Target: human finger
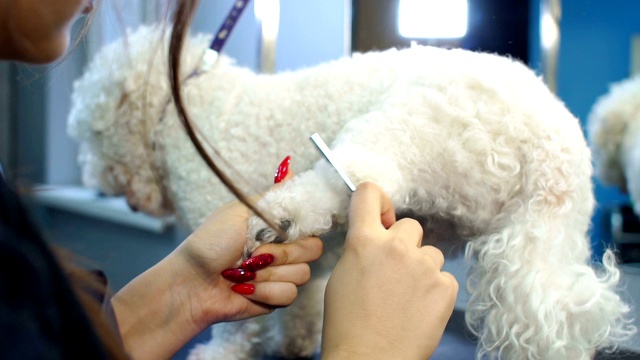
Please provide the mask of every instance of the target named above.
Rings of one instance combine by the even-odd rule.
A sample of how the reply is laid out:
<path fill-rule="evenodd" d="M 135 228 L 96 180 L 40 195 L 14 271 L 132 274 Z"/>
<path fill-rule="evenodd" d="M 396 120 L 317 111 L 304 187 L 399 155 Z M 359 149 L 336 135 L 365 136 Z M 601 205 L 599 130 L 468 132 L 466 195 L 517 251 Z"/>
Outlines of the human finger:
<path fill-rule="evenodd" d="M 279 166 L 276 172 L 276 179 L 274 179 L 275 184 L 269 189 L 272 190 L 278 188 L 294 177 L 294 172 L 289 169 L 290 156 L 287 156 Z M 219 213 L 233 212 L 246 217 L 250 216 L 250 211 L 244 204 L 237 200 L 228 203 L 222 206 L 215 212 L 211 215 L 215 215 Z M 254 195 L 249 197 L 250 201 L 256 203 L 265 195 L 263 194 Z"/>
<path fill-rule="evenodd" d="M 425 254 L 431 259 L 432 259 L 434 263 L 437 267 L 438 269 L 442 269 L 443 266 L 445 261 L 444 255 L 441 250 L 433 246 L 429 245 L 424 245 L 426 246 L 421 247 L 421 251 Z"/>
<path fill-rule="evenodd" d="M 407 218 L 403 218 L 395 223 L 388 229 L 393 232 L 402 233 L 398 238 L 414 243 L 417 247 L 421 247 L 424 231 L 422 227 L 419 222 L 413 219 Z"/>
<path fill-rule="evenodd" d="M 276 170 L 274 177 L 274 184 L 277 184 L 285 180 L 289 179 L 294 175 L 289 171 L 290 169 L 291 158 L 290 156 L 286 156 L 279 165 L 277 169 Z"/>
<path fill-rule="evenodd" d="M 274 185 L 271 186 L 268 191 L 280 188 L 287 182 L 293 178 L 295 174 L 291 170 L 289 166 L 291 157 L 287 156 L 280 164 L 277 169 L 274 176 Z M 254 195 L 249 198 L 256 204 L 263 196 L 264 198 L 265 193 L 259 193 L 261 194 Z"/>
<path fill-rule="evenodd" d="M 304 285 L 310 278 L 311 273 L 310 266 L 306 263 L 293 264 L 276 266 L 271 266 L 256 273 L 255 282 L 290 282 L 298 286 Z"/>
<path fill-rule="evenodd" d="M 252 259 L 263 254 L 271 254 L 274 258 L 270 265 L 271 266 L 300 263 L 308 263 L 316 260 L 322 255 L 323 247 L 322 241 L 317 237 L 309 237 L 290 242 L 292 243 L 280 244 L 270 243 L 262 245 L 255 250 L 252 254 Z"/>
<path fill-rule="evenodd" d="M 395 212 L 390 199 L 376 184 L 366 182 L 359 185 L 356 190 L 352 195 L 349 213 L 349 231 L 353 231 L 359 229 L 369 229 L 375 226 L 382 224 L 385 228 L 389 228 L 395 221 Z"/>
<path fill-rule="evenodd" d="M 449 281 L 452 287 L 451 286 L 452 291 L 452 295 L 453 295 L 455 299 L 459 290 L 459 284 L 457 280 L 454 275 L 448 272 L 444 271 L 441 272 L 441 273 L 443 277 Z"/>
<path fill-rule="evenodd" d="M 239 284 L 235 286 L 242 285 L 248 287 L 253 286 L 253 291 L 250 295 L 249 293 L 243 294 L 247 299 L 270 306 L 278 306 L 278 307 L 290 305 L 296 299 L 298 292 L 297 287 L 295 284 L 288 282 L 261 282 L 263 283 L 243 284 Z"/>

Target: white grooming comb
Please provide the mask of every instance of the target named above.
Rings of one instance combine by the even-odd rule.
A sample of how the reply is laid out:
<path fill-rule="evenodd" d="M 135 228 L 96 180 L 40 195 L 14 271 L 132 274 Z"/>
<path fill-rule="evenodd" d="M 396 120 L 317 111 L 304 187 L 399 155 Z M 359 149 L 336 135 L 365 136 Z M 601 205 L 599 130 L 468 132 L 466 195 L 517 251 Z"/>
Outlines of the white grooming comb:
<path fill-rule="evenodd" d="M 314 133 L 310 138 L 322 154 L 326 159 L 333 167 L 337 172 L 343 180 L 347 186 L 352 192 L 356 190 L 355 186 L 348 176 L 344 170 L 336 161 L 331 151 L 326 144 L 322 139 L 318 133 Z"/>

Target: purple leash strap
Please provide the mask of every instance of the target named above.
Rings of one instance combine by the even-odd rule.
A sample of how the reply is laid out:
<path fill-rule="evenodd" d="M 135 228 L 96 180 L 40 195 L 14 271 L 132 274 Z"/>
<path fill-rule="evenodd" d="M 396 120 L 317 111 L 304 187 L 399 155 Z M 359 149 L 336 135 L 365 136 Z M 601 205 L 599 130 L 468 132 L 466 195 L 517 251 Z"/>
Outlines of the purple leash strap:
<path fill-rule="evenodd" d="M 212 64 L 220 53 L 242 13 L 246 8 L 250 1 L 251 0 L 237 0 L 234 4 L 231 10 L 220 27 L 203 57 L 201 64 L 205 64 L 204 69 L 208 69 Z M 203 69 L 198 65 L 185 79 L 185 81 L 198 76 L 202 73 Z M 216 53 L 212 54 L 211 49 Z"/>
<path fill-rule="evenodd" d="M 212 64 L 220 53 L 225 43 L 243 11 L 251 0 L 237 0 L 213 39 L 209 47 L 206 51 L 201 62 L 183 81 L 188 81 L 188 80 L 198 76 L 204 71 L 202 65 L 204 62 L 204 69 L 208 69 Z M 161 118 L 163 118 L 166 111 L 166 107 L 171 101 L 171 97 L 168 98 L 162 113 Z M 215 52 L 213 54 L 211 50 Z"/>
<path fill-rule="evenodd" d="M 218 31 L 210 46 L 210 49 L 220 53 L 225 43 L 236 24 L 239 18 L 244 10 L 247 6 L 250 0 L 237 0 L 221 26 Z"/>

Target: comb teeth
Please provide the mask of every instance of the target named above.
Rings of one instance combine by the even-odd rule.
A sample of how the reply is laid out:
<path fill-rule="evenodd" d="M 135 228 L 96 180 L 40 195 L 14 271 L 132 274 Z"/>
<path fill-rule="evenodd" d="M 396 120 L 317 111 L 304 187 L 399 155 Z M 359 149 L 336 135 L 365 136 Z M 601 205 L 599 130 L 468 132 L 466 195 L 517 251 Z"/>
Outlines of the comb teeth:
<path fill-rule="evenodd" d="M 335 160 L 331 151 L 326 144 L 322 139 L 318 133 L 315 133 L 309 137 L 315 145 L 325 158 L 333 167 L 337 172 L 351 191 L 352 192 L 356 190 L 355 186 L 348 176 L 344 170 Z"/>

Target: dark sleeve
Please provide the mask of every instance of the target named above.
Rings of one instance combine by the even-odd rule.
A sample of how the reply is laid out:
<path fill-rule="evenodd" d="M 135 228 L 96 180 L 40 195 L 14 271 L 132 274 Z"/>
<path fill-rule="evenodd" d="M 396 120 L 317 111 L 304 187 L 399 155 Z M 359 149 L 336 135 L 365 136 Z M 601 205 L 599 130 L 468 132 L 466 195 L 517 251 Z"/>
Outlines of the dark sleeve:
<path fill-rule="evenodd" d="M 20 202 L 16 194 L 9 189 L 4 180 L 0 178 L 0 358 L 7 359 L 106 359 L 106 352 L 56 260 Z"/>

